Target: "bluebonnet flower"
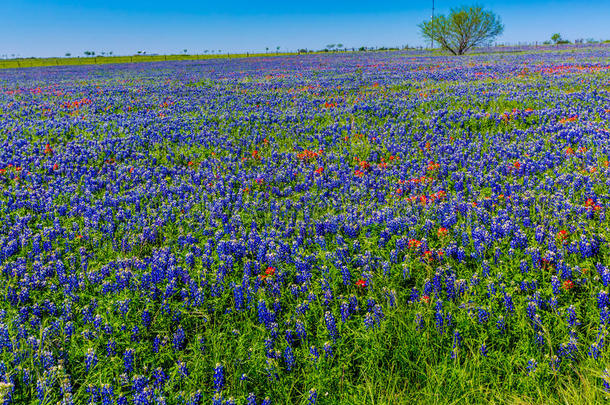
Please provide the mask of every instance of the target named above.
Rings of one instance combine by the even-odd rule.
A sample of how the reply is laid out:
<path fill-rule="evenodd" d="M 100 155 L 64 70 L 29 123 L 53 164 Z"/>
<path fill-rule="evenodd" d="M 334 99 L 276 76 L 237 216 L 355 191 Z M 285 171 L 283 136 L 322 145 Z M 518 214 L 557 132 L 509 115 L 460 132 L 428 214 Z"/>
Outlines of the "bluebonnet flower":
<path fill-rule="evenodd" d="M 177 362 L 179 375 L 182 378 L 186 378 L 189 376 L 190 372 L 188 368 L 184 362 L 183 361 L 179 361 Z"/>
<path fill-rule="evenodd" d="M 86 367 L 87 372 L 88 372 L 93 368 L 94 368 L 97 363 L 97 357 L 94 350 L 95 349 L 89 348 L 87 352 L 85 357 Z"/>
<path fill-rule="evenodd" d="M 606 394 L 610 394 L 610 371 L 609 373 L 608 369 L 604 369 L 603 373 L 602 374 L 602 381 L 603 389 Z"/>
<path fill-rule="evenodd" d="M 317 361 L 319 357 L 319 353 L 318 349 L 314 346 L 311 346 L 309 351 L 312 357 L 314 363 L 317 362 Z"/>
<path fill-rule="evenodd" d="M 339 334 L 337 328 L 335 319 L 333 315 L 330 311 L 326 311 L 324 315 L 324 317 L 327 329 L 331 338 L 335 341 L 339 338 Z"/>
<path fill-rule="evenodd" d="M 423 318 L 421 314 L 419 313 L 417 313 L 415 319 L 416 330 L 422 330 L 424 326 L 423 323 Z"/>
<path fill-rule="evenodd" d="M 284 351 L 284 358 L 286 363 L 286 367 L 288 371 L 291 371 L 294 366 L 295 362 L 294 353 L 290 345 L 287 345 Z"/>
<path fill-rule="evenodd" d="M 347 301 L 343 301 L 340 306 L 341 318 L 342 322 L 344 322 L 348 319 L 350 314 L 349 305 Z"/>
<path fill-rule="evenodd" d="M 107 342 L 106 347 L 106 356 L 109 357 L 114 356 L 116 353 L 116 342 L 113 340 L 111 339 Z"/>
<path fill-rule="evenodd" d="M 309 405 L 315 405 L 317 401 L 317 392 L 315 388 L 312 388 L 311 390 L 310 388 L 308 400 Z"/>
<path fill-rule="evenodd" d="M 103 385 L 101 391 L 102 405 L 112 405 L 114 402 L 114 391 L 112 386 L 108 384 L 104 384 L 106 385 Z"/>
<path fill-rule="evenodd" d="M 375 320 L 371 312 L 367 312 L 365 315 L 364 320 L 364 322 L 366 329 L 371 329 L 373 328 L 375 324 Z"/>
<path fill-rule="evenodd" d="M 377 304 L 372 308 L 375 321 L 375 322 L 378 326 L 380 324 L 382 319 L 384 319 L 385 316 L 383 312 L 382 307 L 378 304 Z"/>
<path fill-rule="evenodd" d="M 307 334 L 305 326 L 301 320 L 296 320 L 295 323 L 295 327 L 296 333 L 299 339 L 302 340 L 306 340 L 307 338 Z"/>
<path fill-rule="evenodd" d="M 98 402 L 100 396 L 100 392 L 99 388 L 93 385 L 89 385 L 86 389 L 86 392 L 89 393 L 89 404 L 94 404 Z"/>
<path fill-rule="evenodd" d="M 129 348 L 125 350 L 123 357 L 124 368 L 126 373 L 131 373 L 134 369 L 134 349 Z"/>
<path fill-rule="evenodd" d="M 333 348 L 330 342 L 325 342 L 323 347 L 325 354 L 325 358 L 332 358 L 333 356 Z"/>
<path fill-rule="evenodd" d="M 608 294 L 605 290 L 601 290 L 597 295 L 597 305 L 600 310 L 609 306 L 610 302 L 608 295 Z"/>
<path fill-rule="evenodd" d="M 215 392 L 219 392 L 223 389 L 224 385 L 224 369 L 221 363 L 217 363 L 214 369 L 214 382 Z"/>
<path fill-rule="evenodd" d="M 577 317 L 574 306 L 570 305 L 566 310 L 566 314 L 568 325 L 572 327 L 580 324 L 580 322 Z"/>
<path fill-rule="evenodd" d="M 489 319 L 489 312 L 484 308 L 479 308 L 478 311 L 478 322 L 481 324 L 487 323 L 487 322 Z"/>
<path fill-rule="evenodd" d="M 551 278 L 551 284 L 553 292 L 553 294 L 557 295 L 560 294 L 560 289 L 561 287 L 559 279 L 557 276 L 553 275 Z"/>
<path fill-rule="evenodd" d="M 527 375 L 531 375 L 536 372 L 537 368 L 537 363 L 535 359 L 531 359 L 528 361 L 527 370 Z"/>
<path fill-rule="evenodd" d="M 184 349 L 185 342 L 186 336 L 183 328 L 182 327 L 178 327 L 178 328 L 174 334 L 173 338 L 172 343 L 173 346 L 175 351 L 180 351 Z"/>
<path fill-rule="evenodd" d="M 600 354 L 600 348 L 598 343 L 597 342 L 593 342 L 590 346 L 588 353 L 588 355 L 594 359 L 595 360 L 597 360 Z"/>

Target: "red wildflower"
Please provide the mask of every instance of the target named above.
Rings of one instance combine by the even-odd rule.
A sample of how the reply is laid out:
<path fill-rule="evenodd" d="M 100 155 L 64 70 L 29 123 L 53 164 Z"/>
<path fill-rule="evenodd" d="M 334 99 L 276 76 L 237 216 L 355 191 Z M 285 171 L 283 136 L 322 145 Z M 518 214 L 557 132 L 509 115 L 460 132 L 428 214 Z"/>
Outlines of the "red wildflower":
<path fill-rule="evenodd" d="M 557 238 L 561 240 L 561 241 L 565 241 L 567 238 L 569 234 L 568 233 L 566 230 L 560 230 L 557 234 Z"/>
<path fill-rule="evenodd" d="M 585 208 L 590 209 L 592 209 L 596 211 L 600 210 L 602 207 L 599 205 L 595 204 L 594 200 L 590 198 L 586 200 L 585 204 Z"/>
<path fill-rule="evenodd" d="M 437 234 L 439 238 L 443 238 L 443 237 L 447 236 L 448 232 L 447 228 L 443 227 L 440 227 L 437 232 Z"/>
<path fill-rule="evenodd" d="M 430 297 L 427 295 L 423 295 L 420 300 L 423 302 L 425 302 L 427 305 L 430 301 Z"/>
<path fill-rule="evenodd" d="M 270 266 L 265 270 L 264 274 L 259 275 L 259 278 L 266 281 L 266 278 L 269 277 L 273 276 L 275 273 L 275 268 Z"/>
<path fill-rule="evenodd" d="M 356 286 L 360 288 L 365 288 L 367 284 L 366 280 L 362 279 L 361 279 L 356 282 Z"/>
<path fill-rule="evenodd" d="M 440 166 L 440 164 L 433 162 L 435 161 L 430 161 L 427 168 L 428 171 L 433 171 L 439 168 Z"/>
<path fill-rule="evenodd" d="M 565 290 L 569 290 L 573 288 L 574 286 L 574 285 L 573 281 L 569 280 L 565 280 L 562 284 L 562 286 Z"/>
<path fill-rule="evenodd" d="M 314 171 L 316 172 L 314 173 L 318 174 L 322 174 L 322 173 L 324 169 L 323 167 L 320 167 Z"/>
<path fill-rule="evenodd" d="M 411 248 L 417 248 L 421 246 L 422 242 L 418 240 L 413 239 L 409 239 L 408 243 L 408 247 Z"/>

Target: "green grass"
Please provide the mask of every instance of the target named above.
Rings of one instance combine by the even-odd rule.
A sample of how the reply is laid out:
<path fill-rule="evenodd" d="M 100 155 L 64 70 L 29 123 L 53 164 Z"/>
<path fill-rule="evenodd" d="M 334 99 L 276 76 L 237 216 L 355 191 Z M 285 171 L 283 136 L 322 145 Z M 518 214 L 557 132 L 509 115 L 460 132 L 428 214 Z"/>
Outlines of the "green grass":
<path fill-rule="evenodd" d="M 15 68 L 53 66 L 86 65 L 93 65 L 123 63 L 158 62 L 167 61 L 191 61 L 213 59 L 238 58 L 251 57 L 266 57 L 277 56 L 298 55 L 298 53 L 282 53 L 252 53 L 224 54 L 179 55 L 143 55 L 121 56 L 70 57 L 52 58 L 27 58 L 0 60 L 0 69 Z"/>

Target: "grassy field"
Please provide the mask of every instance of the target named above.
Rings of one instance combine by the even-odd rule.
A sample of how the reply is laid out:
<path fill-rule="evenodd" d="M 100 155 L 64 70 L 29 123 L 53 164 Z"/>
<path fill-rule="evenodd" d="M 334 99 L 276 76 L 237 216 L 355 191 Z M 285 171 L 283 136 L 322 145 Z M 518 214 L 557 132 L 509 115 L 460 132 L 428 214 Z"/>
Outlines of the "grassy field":
<path fill-rule="evenodd" d="M 0 69 L 52 66 L 85 65 L 98 64 L 127 63 L 198 60 L 234 58 L 261 57 L 305 55 L 306 53 L 286 52 L 271 52 L 267 53 L 206 54 L 194 55 L 184 54 L 168 55 L 145 55 L 78 57 L 36 58 L 0 59 Z M 492 48 L 494 52 L 503 53 L 516 53 L 529 54 L 533 52 L 575 52 L 582 51 L 583 46 L 577 46 L 565 45 L 560 47 L 554 46 L 526 47 L 500 47 Z M 435 49 L 429 52 L 427 51 L 423 52 L 422 55 L 430 54 L 440 56 L 444 54 L 441 49 Z M 322 54 L 331 55 L 338 52 L 326 52 L 318 51 L 316 52 L 309 52 L 306 54 Z M 489 49 L 474 49 L 472 54 L 483 53 L 489 52 Z M 341 51 L 340 54 L 357 54 L 363 52 L 357 51 Z M 588 49 L 594 49 L 600 45 L 594 46 L 589 45 Z M 377 51 L 367 51 L 369 54 Z"/>
<path fill-rule="evenodd" d="M 610 322 L 610 189 L 610 47 L 568 47 L 479 54 L 456 58 L 413 51 L 289 55 L 265 58 L 227 58 L 201 63 L 180 63 L 181 59 L 153 64 L 84 65 L 69 69 L 5 69 L 0 76 L 0 403 L 29 404 L 265 405 L 274 404 L 598 404 L 609 400 L 610 388 L 608 329 Z"/>
<path fill-rule="evenodd" d="M 142 55 L 120 56 L 71 57 L 51 58 L 28 58 L 0 60 L 0 69 L 7 68 L 19 68 L 32 67 L 55 66 L 80 65 L 103 64 L 152 62 L 171 61 L 205 60 L 214 59 L 236 58 L 295 55 L 297 53 L 285 53 L 259 53 L 225 54 L 177 55 Z"/>

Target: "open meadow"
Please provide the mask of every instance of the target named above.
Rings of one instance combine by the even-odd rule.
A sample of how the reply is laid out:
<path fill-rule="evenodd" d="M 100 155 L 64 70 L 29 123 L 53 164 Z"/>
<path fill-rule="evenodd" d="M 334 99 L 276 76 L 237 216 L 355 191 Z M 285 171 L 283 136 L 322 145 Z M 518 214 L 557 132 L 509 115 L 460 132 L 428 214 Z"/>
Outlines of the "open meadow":
<path fill-rule="evenodd" d="M 600 403 L 610 398 L 610 219 L 610 44 L 483 53 L 460 57 L 435 56 L 423 51 L 340 53 L 77 66 L 38 67 L 0 70 L 0 398 L 6 404 L 184 404 L 537 403 Z"/>

